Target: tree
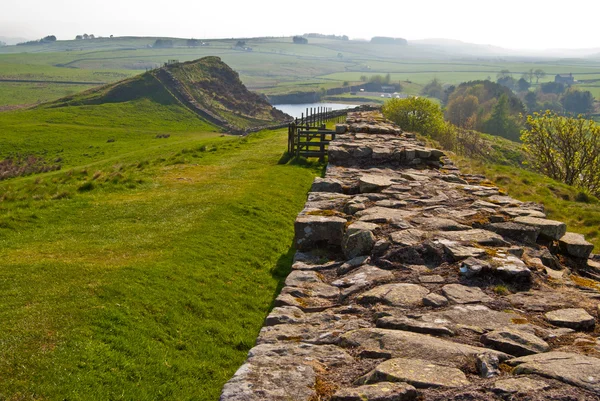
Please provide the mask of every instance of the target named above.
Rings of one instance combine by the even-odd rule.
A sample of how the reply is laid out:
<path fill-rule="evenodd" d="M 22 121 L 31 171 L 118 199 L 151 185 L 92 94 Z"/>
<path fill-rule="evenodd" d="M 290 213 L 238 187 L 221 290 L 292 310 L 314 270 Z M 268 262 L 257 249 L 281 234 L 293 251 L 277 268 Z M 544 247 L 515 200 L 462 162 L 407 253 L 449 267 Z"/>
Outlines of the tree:
<path fill-rule="evenodd" d="M 506 138 L 512 140 L 519 140 L 519 128 L 515 121 L 510 116 L 509 100 L 507 95 L 503 94 L 499 99 L 495 106 L 493 107 L 490 119 L 484 124 L 484 131 L 488 133 Z"/>
<path fill-rule="evenodd" d="M 75 40 L 83 40 L 83 36 L 81 35 L 76 35 Z"/>
<path fill-rule="evenodd" d="M 542 115 L 535 113 L 527 118 L 528 129 L 523 131 L 521 137 L 525 150 L 532 158 L 532 165 L 535 169 L 552 178 L 560 181 L 589 191 L 596 195 L 600 194 L 600 127 L 592 120 L 582 118 L 562 117 L 548 111 Z"/>
<path fill-rule="evenodd" d="M 589 91 L 570 90 L 562 97 L 561 102 L 565 110 L 570 113 L 577 114 L 584 114 L 588 115 L 593 111 L 594 103 L 594 98 Z"/>
<path fill-rule="evenodd" d="M 514 90 L 517 81 L 511 76 L 506 76 L 499 78 L 497 81 L 498 84 L 508 88 L 511 90 Z"/>
<path fill-rule="evenodd" d="M 534 76 L 534 71 L 535 70 L 531 69 L 523 73 L 522 78 L 528 80 L 530 84 L 532 84 L 532 80 Z"/>
<path fill-rule="evenodd" d="M 42 38 L 40 42 L 44 43 L 48 43 L 55 42 L 57 39 L 55 35 L 49 35 L 43 38 Z"/>
<path fill-rule="evenodd" d="M 368 77 L 365 75 L 361 75 L 360 77 L 360 81 L 362 82 L 366 82 L 368 81 Z"/>
<path fill-rule="evenodd" d="M 403 130 L 411 132 L 417 132 L 426 135 L 434 135 L 442 130 L 444 126 L 443 115 L 440 106 L 428 99 L 423 97 L 412 97 L 405 99 L 391 99 L 385 103 L 382 109 L 384 116 L 399 125 Z"/>
<path fill-rule="evenodd" d="M 564 84 L 563 83 L 551 82 L 546 82 L 548 83 L 543 83 L 540 88 L 541 92 L 546 93 L 560 94 L 564 93 L 564 92 L 566 88 Z"/>
<path fill-rule="evenodd" d="M 444 97 L 444 91 L 441 82 L 436 78 L 435 78 L 427 84 L 425 86 L 422 90 L 421 94 L 425 96 L 441 99 Z"/>
<path fill-rule="evenodd" d="M 308 39 L 305 38 L 301 36 L 294 36 L 293 39 L 293 43 L 298 44 L 308 44 Z"/>
<path fill-rule="evenodd" d="M 523 92 L 528 91 L 531 86 L 531 85 L 528 81 L 523 78 L 521 78 L 517 83 L 517 87 L 519 91 L 519 92 Z"/>
<path fill-rule="evenodd" d="M 83 39 L 85 40 L 89 39 L 89 35 L 86 33 L 83 34 Z"/>
<path fill-rule="evenodd" d="M 512 76 L 511 72 L 507 69 L 502 69 L 497 75 L 497 80 L 504 79 L 502 78 L 512 77 Z"/>
<path fill-rule="evenodd" d="M 172 48 L 173 46 L 174 45 L 172 40 L 166 39 L 157 39 L 153 45 L 153 48 Z"/>
<path fill-rule="evenodd" d="M 471 129 L 473 128 L 474 118 L 479 108 L 479 101 L 477 97 L 472 95 L 468 95 L 462 96 L 455 97 L 448 103 L 445 114 L 446 119 L 458 127 Z"/>
<path fill-rule="evenodd" d="M 528 92 L 524 97 L 525 103 L 529 111 L 532 112 L 536 110 L 538 105 L 537 102 L 537 96 L 535 92 Z"/>
<path fill-rule="evenodd" d="M 539 83 L 539 79 L 544 78 L 546 75 L 545 71 L 544 71 L 541 69 L 536 69 L 533 73 L 536 78 L 536 84 Z"/>

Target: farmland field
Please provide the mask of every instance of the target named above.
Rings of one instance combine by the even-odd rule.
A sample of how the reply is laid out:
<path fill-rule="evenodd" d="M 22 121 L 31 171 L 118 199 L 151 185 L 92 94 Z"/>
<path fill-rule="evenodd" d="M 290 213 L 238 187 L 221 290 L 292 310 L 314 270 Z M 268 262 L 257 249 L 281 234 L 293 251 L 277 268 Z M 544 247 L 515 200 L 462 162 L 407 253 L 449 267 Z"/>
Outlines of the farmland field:
<path fill-rule="evenodd" d="M 0 105 L 32 104 L 53 99 L 92 87 L 91 83 L 113 82 L 159 66 L 169 60 L 189 61 L 210 55 L 217 55 L 238 72 L 243 82 L 253 90 L 270 95 L 327 89 L 341 86 L 345 83 L 360 82 L 361 76 L 390 73 L 392 82 L 412 82 L 415 86 L 407 90 L 408 94 L 418 94 L 422 86 L 436 77 L 444 84 L 454 84 L 477 79 L 495 79 L 498 72 L 508 68 L 516 79 L 531 69 L 542 69 L 548 74 L 540 82 L 551 81 L 557 73 L 573 73 L 577 79 L 600 79 L 600 61 L 568 59 L 563 60 L 535 59 L 516 61 L 510 58 L 482 58 L 454 55 L 427 47 L 374 45 L 364 42 L 311 38 L 308 45 L 294 45 L 289 38 L 268 38 L 246 39 L 245 44 L 251 51 L 234 49 L 237 40 L 210 40 L 206 47 L 187 47 L 185 40 L 174 39 L 175 47 L 164 49 L 151 47 L 156 38 L 106 38 L 93 40 L 61 41 L 48 45 L 30 46 L 11 46 L 0 48 L 0 79 L 86 82 L 86 86 L 43 83 L 0 83 L 5 90 L 0 91 Z M 585 86 L 593 91 L 597 95 L 597 88 Z"/>

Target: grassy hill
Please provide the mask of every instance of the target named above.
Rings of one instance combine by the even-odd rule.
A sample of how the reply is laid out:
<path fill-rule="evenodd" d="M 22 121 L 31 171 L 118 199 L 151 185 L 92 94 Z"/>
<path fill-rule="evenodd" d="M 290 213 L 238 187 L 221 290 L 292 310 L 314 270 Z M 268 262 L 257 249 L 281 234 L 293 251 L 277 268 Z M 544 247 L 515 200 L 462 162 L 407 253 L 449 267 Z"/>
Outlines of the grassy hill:
<path fill-rule="evenodd" d="M 215 125 L 230 131 L 236 131 L 281 123 L 288 120 L 288 116 L 273 107 L 260 96 L 248 90 L 241 81 L 238 74 L 217 57 L 205 57 L 198 60 L 181 63 L 174 63 L 119 82 L 94 89 L 75 95 L 63 98 L 44 107 L 61 107 L 75 105 L 85 105 L 115 103 L 122 103 L 134 100 L 147 99 L 155 103 L 163 105 L 181 104 L 202 118 Z"/>
<path fill-rule="evenodd" d="M 216 400 L 223 384 L 242 363 L 259 330 L 291 262 L 294 218 L 302 207 L 314 176 L 321 174 L 321 167 L 278 164 L 287 142 L 286 130 L 261 132 L 244 137 L 222 136 L 219 127 L 201 118 L 178 100 L 150 73 L 138 77 L 37 108 L 0 113 L 0 160 L 35 157 L 62 169 L 0 181 L 0 342 L 0 400 L 85 400 L 130 399 L 141 400 Z M 194 70 L 189 85 L 201 93 L 200 72 Z M 173 75 L 186 73 L 189 64 Z M 240 119 L 254 112 L 250 107 Z"/>

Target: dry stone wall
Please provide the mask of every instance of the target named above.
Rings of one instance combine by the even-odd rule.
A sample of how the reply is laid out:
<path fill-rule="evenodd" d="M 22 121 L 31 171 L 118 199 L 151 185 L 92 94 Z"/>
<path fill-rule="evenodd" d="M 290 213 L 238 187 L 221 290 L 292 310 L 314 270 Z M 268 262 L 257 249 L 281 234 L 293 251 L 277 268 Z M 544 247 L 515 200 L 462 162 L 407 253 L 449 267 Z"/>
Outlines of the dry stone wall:
<path fill-rule="evenodd" d="M 439 150 L 427 148 L 412 135 L 383 120 L 377 112 L 351 113 L 329 150 L 329 163 L 325 178 L 316 178 L 305 206 L 295 222 L 297 251 L 292 270 L 246 362 L 223 388 L 221 401 L 279 400 L 284 401 L 439 400 L 600 400 L 600 349 L 596 319 L 600 295 L 600 263 L 583 236 L 567 232 L 565 224 L 547 219 L 542 205 L 514 200 L 481 176 L 462 174 Z"/>

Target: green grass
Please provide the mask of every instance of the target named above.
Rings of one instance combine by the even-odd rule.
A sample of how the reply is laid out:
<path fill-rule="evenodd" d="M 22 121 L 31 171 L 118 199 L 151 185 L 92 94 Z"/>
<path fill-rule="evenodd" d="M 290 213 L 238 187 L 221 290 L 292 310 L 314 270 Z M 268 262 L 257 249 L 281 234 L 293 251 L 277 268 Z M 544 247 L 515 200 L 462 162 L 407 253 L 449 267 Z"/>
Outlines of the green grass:
<path fill-rule="evenodd" d="M 285 130 L 258 133 L 245 138 L 216 136 L 194 116 L 176 110 L 139 103 L 120 113 L 110 105 L 0 113 L 0 136 L 14 150 L 53 154 L 52 142 L 63 137 L 64 170 L 0 182 L 0 310 L 0 378 L 0 399 L 141 400 L 173 399 L 216 400 L 221 388 L 244 360 L 291 264 L 294 218 L 305 202 L 306 193 L 320 166 L 278 165 L 287 141 Z M 80 154 L 88 145 L 105 154 L 87 158 Z M 171 132 L 169 139 L 154 139 L 157 132 Z M 150 118 L 159 112 L 172 119 Z M 105 143 L 110 135 L 116 142 Z"/>

